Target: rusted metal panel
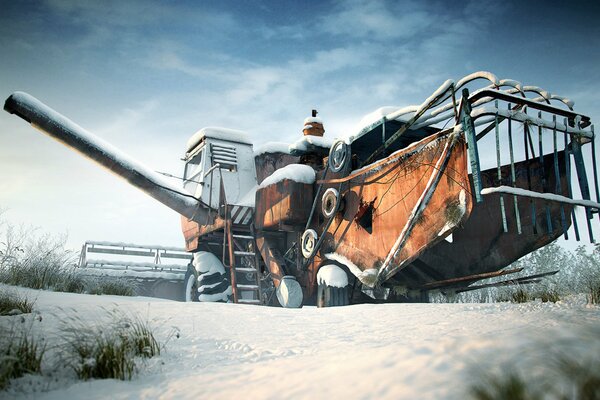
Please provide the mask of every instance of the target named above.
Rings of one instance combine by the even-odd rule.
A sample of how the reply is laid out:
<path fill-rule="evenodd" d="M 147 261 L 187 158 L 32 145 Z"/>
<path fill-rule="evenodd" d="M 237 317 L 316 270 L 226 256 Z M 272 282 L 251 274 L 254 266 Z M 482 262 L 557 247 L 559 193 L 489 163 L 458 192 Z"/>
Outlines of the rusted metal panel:
<path fill-rule="evenodd" d="M 272 174 L 276 170 L 293 163 L 298 163 L 300 157 L 281 152 L 266 152 L 255 157 L 255 164 L 257 177 L 257 181 L 260 185 L 264 179 Z"/>
<path fill-rule="evenodd" d="M 181 224 L 186 246 L 186 251 L 194 252 L 198 250 L 200 243 L 200 238 L 212 232 L 218 231 L 224 229 L 224 220 L 219 217 L 215 218 L 214 224 L 208 225 L 201 225 L 197 222 L 193 220 L 189 220 L 186 216 L 181 216 Z"/>
<path fill-rule="evenodd" d="M 285 261 L 278 249 L 277 242 L 266 236 L 262 232 L 258 232 L 256 238 L 256 244 L 273 282 L 275 287 L 279 287 L 282 278 L 286 275 L 287 271 L 285 269 Z"/>
<path fill-rule="evenodd" d="M 340 188 L 345 204 L 344 212 L 337 215 L 335 220 L 328 230 L 321 249 L 321 254 L 335 252 L 349 259 L 363 271 L 368 270 L 378 271 L 408 223 L 415 206 L 426 189 L 429 179 L 436 171 L 435 166 L 452 136 L 452 132 L 446 131 L 434 135 L 350 175 L 348 180 L 338 179 L 329 182 L 330 187 Z M 428 247 L 441 240 L 451 232 L 454 226 L 458 225 L 468 217 L 472 206 L 467 170 L 466 145 L 462 138 L 457 138 L 457 143 L 427 206 L 416 222 L 412 232 L 402 249 L 394 259 L 393 268 L 398 269 L 408 264 Z M 364 275 L 360 281 L 370 286 L 375 284 Z"/>
<path fill-rule="evenodd" d="M 295 182 L 287 179 L 281 181 L 257 190 L 256 197 L 255 225 L 257 229 L 277 229 L 286 230 L 285 226 L 303 226 L 309 216 L 313 199 L 313 185 Z"/>
<path fill-rule="evenodd" d="M 508 232 L 504 233 L 499 193 L 484 195 L 484 202 L 474 205 L 469 219 L 453 232 L 452 243 L 443 241 L 425 251 L 418 260 L 395 277 L 395 281 L 404 283 L 411 287 L 418 287 L 433 281 L 450 279 L 456 277 L 498 271 L 525 255 L 552 242 L 562 234 L 561 206 L 566 214 L 566 230 L 571 224 L 570 218 L 572 207 L 539 199 L 533 199 L 537 215 L 534 217 L 530 212 L 521 214 L 522 233 L 518 234 L 513 202 L 505 202 L 508 227 Z M 529 175 L 531 180 L 532 190 L 542 193 L 554 192 L 556 186 L 556 175 L 553 170 L 554 154 L 544 156 L 543 169 L 539 159 L 529 161 Z M 508 184 L 510 180 L 510 165 L 501 168 L 502 180 L 498 179 L 496 167 L 482 172 L 483 187 L 494 187 Z M 523 187 L 527 186 L 527 174 L 528 162 L 515 163 L 516 187 Z M 565 168 L 565 154 L 562 150 L 558 155 L 560 169 L 561 195 L 568 196 Z M 546 206 L 548 206 L 552 223 L 553 230 L 549 232 L 546 222 Z M 518 198 L 519 207 L 523 207 L 530 202 L 530 198 Z M 538 234 L 534 234 L 533 224 L 535 218 Z"/>

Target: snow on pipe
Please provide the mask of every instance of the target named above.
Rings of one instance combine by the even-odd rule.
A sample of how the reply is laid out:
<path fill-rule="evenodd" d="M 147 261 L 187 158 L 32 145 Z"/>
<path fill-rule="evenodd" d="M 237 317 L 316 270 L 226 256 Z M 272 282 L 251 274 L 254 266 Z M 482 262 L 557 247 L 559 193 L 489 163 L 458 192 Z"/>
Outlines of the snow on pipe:
<path fill-rule="evenodd" d="M 482 91 L 490 89 L 495 89 L 509 94 L 520 93 L 524 98 L 526 92 L 531 92 L 539 94 L 541 96 L 530 100 L 537 102 L 545 102 L 550 104 L 550 100 L 557 100 L 565 104 L 572 111 L 574 106 L 574 102 L 567 98 L 549 93 L 543 89 L 536 86 L 524 86 L 521 82 L 510 79 L 504 79 L 500 80 L 492 73 L 485 71 L 479 71 L 466 76 L 456 82 L 448 80 L 438 88 L 432 96 L 419 106 L 415 105 L 403 107 L 364 127 L 360 131 L 353 135 L 356 138 L 369 131 L 374 127 L 386 121 L 393 120 L 411 114 L 416 114 L 428 103 L 427 109 L 443 103 L 452 96 L 448 93 L 449 85 L 454 87 L 454 91 L 456 92 L 468 83 L 480 79 L 486 80 L 491 83 L 484 87 L 474 91 L 471 95 L 473 96 Z M 451 102 L 442 105 L 426 113 L 415 121 L 411 129 L 417 129 L 424 126 L 428 126 L 443 121 L 452 117 L 454 104 Z M 472 105 L 475 107 L 488 103 L 494 100 L 490 97 L 478 99 L 478 101 Z M 446 93 L 434 102 L 430 102 L 431 98 L 440 93 Z M 500 90 L 500 88 L 505 86 L 513 88 L 506 90 Z"/>
<path fill-rule="evenodd" d="M 4 110 L 17 115 L 31 124 L 31 125 L 94 161 L 127 181 L 150 196 L 187 218 L 206 221 L 209 209 L 197 199 L 177 186 L 168 181 L 141 163 L 113 146 L 109 143 L 89 132 L 72 121 L 44 104 L 33 96 L 23 92 L 15 92 L 5 101 Z"/>

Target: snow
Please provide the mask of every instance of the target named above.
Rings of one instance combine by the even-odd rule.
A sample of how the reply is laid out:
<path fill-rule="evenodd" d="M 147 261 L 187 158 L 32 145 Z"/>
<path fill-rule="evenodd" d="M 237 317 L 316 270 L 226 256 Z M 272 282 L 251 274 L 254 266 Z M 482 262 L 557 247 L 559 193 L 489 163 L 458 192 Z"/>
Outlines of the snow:
<path fill-rule="evenodd" d="M 377 276 L 378 270 L 376 269 L 370 269 L 362 270 L 350 260 L 344 256 L 340 254 L 336 253 L 329 253 L 325 254 L 325 258 L 331 260 L 336 261 L 347 267 L 349 271 L 359 279 L 363 284 L 370 285 L 374 282 L 374 278 Z"/>
<path fill-rule="evenodd" d="M 323 284 L 328 286 L 342 288 L 348 286 L 348 277 L 345 271 L 336 265 L 331 264 L 329 265 L 325 265 L 318 270 L 317 276 L 317 280 L 318 284 Z"/>
<path fill-rule="evenodd" d="M 159 264 L 152 262 L 140 262 L 116 260 L 94 259 L 85 259 L 85 266 L 82 266 L 82 269 L 89 268 L 101 268 L 104 266 L 110 266 L 110 268 L 121 269 L 131 269 L 143 271 L 158 269 L 168 269 L 185 270 L 188 266 L 180 264 Z M 183 262 L 187 261 L 182 259 Z M 191 254 L 189 258 L 191 260 Z"/>
<path fill-rule="evenodd" d="M 257 157 L 265 153 L 282 153 L 289 154 L 289 143 L 279 142 L 267 142 L 256 149 L 253 156 Z"/>
<path fill-rule="evenodd" d="M 100 268 L 92 267 L 88 267 L 78 270 L 78 273 L 88 276 L 123 278 L 148 279 L 158 279 L 175 280 L 179 281 L 184 280 L 185 270 L 170 270 L 168 269 L 164 270 L 158 269 L 154 270 L 124 269 L 120 269 L 109 267 Z"/>
<path fill-rule="evenodd" d="M 470 74 L 460 79 L 456 84 L 456 89 L 457 91 L 466 84 L 473 81 L 477 79 L 485 79 L 492 83 L 493 86 L 499 86 L 499 81 L 495 74 L 487 71 L 479 71 Z"/>
<path fill-rule="evenodd" d="M 533 92 L 542 95 L 533 101 L 544 102 L 551 99 L 561 101 L 571 109 L 575 105 L 570 99 L 552 94 L 536 86 L 523 86 L 521 82 L 510 79 L 499 80 L 493 73 L 485 71 L 477 71 L 462 78 L 455 83 L 453 80 L 448 80 L 443 84 L 428 98 L 420 105 L 414 105 L 403 107 L 382 107 L 364 116 L 357 125 L 344 139 L 349 144 L 382 123 L 390 120 L 407 121 L 414 115 L 437 106 L 450 99 L 450 90 L 453 86 L 455 93 L 460 93 L 461 88 L 469 83 L 479 79 L 488 80 L 490 84 L 482 88 L 472 91 L 471 95 L 486 89 L 499 89 L 506 86 L 511 88 L 502 92 L 512 94 L 523 92 Z M 423 113 L 421 117 L 413 123 L 410 129 L 414 130 L 426 126 L 430 126 L 453 117 L 454 103 L 450 101 L 434 109 Z M 472 106 L 478 106 L 493 100 L 488 97 L 479 100 Z"/>
<path fill-rule="evenodd" d="M 313 146 L 329 149 L 333 144 L 334 140 L 329 138 L 317 136 L 309 135 L 305 135 L 295 142 L 289 146 L 289 151 L 308 151 L 312 145 Z"/>
<path fill-rule="evenodd" d="M 527 114 L 518 110 L 500 109 L 493 106 L 487 106 L 471 110 L 471 117 L 474 119 L 484 115 L 492 115 L 497 114 L 503 117 L 508 118 L 522 122 L 530 122 L 538 126 L 550 129 L 556 128 L 558 131 L 578 134 L 590 139 L 594 138 L 592 131 L 576 128 L 574 128 L 559 122 L 550 121 Z"/>
<path fill-rule="evenodd" d="M 494 193 L 499 193 L 512 194 L 527 197 L 537 198 L 580 206 L 588 207 L 600 210 L 600 203 L 589 200 L 585 200 L 573 199 L 563 196 L 551 193 L 542 193 L 506 186 L 500 186 L 498 187 L 485 188 L 481 190 L 481 194 L 484 195 Z"/>
<path fill-rule="evenodd" d="M 185 248 L 159 245 L 143 245 L 130 243 L 120 242 L 96 241 L 88 241 L 84 244 L 88 245 L 101 246 L 121 247 L 126 248 L 138 248 L 147 249 L 149 248 L 153 250 L 162 250 L 182 252 L 186 252 Z"/>
<path fill-rule="evenodd" d="M 498 82 L 498 86 L 500 87 L 505 86 L 509 86 L 519 90 L 522 90 L 523 86 L 521 82 L 515 80 L 509 79 L 503 79 Z"/>
<path fill-rule="evenodd" d="M 333 145 L 334 140 L 329 138 L 318 136 L 308 135 L 304 135 L 294 143 L 290 144 L 279 142 L 268 142 L 261 146 L 254 152 L 254 156 L 257 157 L 266 153 L 278 153 L 291 154 L 291 152 L 303 152 L 310 151 L 311 147 L 318 147 L 328 149 Z"/>
<path fill-rule="evenodd" d="M 304 124 L 316 123 L 323 124 L 323 120 L 321 118 L 317 117 L 309 117 L 304 120 Z"/>
<path fill-rule="evenodd" d="M 154 298 L 81 295 L 10 288 L 37 300 L 34 308 L 38 314 L 0 317 L 0 326 L 7 328 L 25 318 L 33 331 L 46 339 L 46 358 L 43 377 L 29 375 L 14 381 L 8 391 L 0 393 L 0 397 L 15 399 L 63 400 L 70 398 L 102 399 L 167 398 L 188 399 L 275 398 L 298 399 L 326 398 L 365 399 L 465 399 L 472 383 L 481 383 L 481 372 L 499 369 L 532 373 L 541 365 L 535 355 L 551 355 L 553 350 L 584 356 L 598 353 L 599 341 L 596 333 L 600 322 L 600 307 L 587 305 L 577 299 L 563 301 L 556 304 L 536 302 L 520 304 L 371 304 L 321 309 L 310 307 L 291 309 L 212 303 L 182 303 Z M 131 381 L 104 380 L 78 381 L 60 360 L 65 328 L 73 318 L 93 327 L 103 329 L 115 320 L 111 314 L 116 308 L 149 320 L 159 341 L 167 342 L 161 355 L 140 363 L 138 372 Z M 175 327 L 180 335 L 166 340 Z"/>
<path fill-rule="evenodd" d="M 311 166 L 300 164 L 290 164 L 275 171 L 271 175 L 264 179 L 258 188 L 263 188 L 286 179 L 300 183 L 311 184 L 315 182 L 316 174 Z"/>
<path fill-rule="evenodd" d="M 196 269 L 201 275 L 206 273 L 211 274 L 217 272 L 223 274 L 225 273 L 225 269 L 222 263 L 213 253 L 200 251 L 193 254 L 193 264 Z"/>
<path fill-rule="evenodd" d="M 395 120 L 404 121 L 410 119 L 409 117 L 401 118 L 410 114 L 418 114 L 423 111 L 439 104 L 447 98 L 446 94 L 455 83 L 451 80 L 447 80 L 430 96 L 420 105 L 413 105 L 394 110 L 390 107 L 383 107 L 369 114 L 363 118 L 357 128 L 348 135 L 347 140 L 351 142 L 357 139 L 385 120 Z"/>
<path fill-rule="evenodd" d="M 203 138 L 212 138 L 227 141 L 242 143 L 251 145 L 252 143 L 247 133 L 240 131 L 226 128 L 216 127 L 205 127 L 196 132 L 187 142 L 186 152 L 191 151 Z"/>

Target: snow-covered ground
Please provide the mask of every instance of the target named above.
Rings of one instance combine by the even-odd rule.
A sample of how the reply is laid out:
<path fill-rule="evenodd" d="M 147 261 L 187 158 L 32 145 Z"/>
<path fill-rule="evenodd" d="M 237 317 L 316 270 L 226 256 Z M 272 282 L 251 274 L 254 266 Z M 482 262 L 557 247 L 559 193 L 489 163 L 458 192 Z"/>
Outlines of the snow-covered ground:
<path fill-rule="evenodd" d="M 290 309 L 211 303 L 183 303 L 144 297 L 133 298 L 59 293 L 10 288 L 37 300 L 34 307 L 42 318 L 33 324 L 34 332 L 44 335 L 48 345 L 48 357 L 44 365 L 47 377 L 25 377 L 13 382 L 9 392 L 0 392 L 0 397 L 48 399 L 162 398 L 217 399 L 248 398 L 321 398 L 464 399 L 471 383 L 481 381 L 483 370 L 520 368 L 534 375 L 541 356 L 560 350 L 576 357 L 599 353 L 600 307 L 586 305 L 585 297 L 575 297 L 559 303 L 493 304 L 410 304 L 362 305 L 325 309 L 310 307 Z M 140 364 L 139 372 L 132 381 L 98 380 L 85 382 L 76 380 L 73 373 L 56 365 L 58 358 L 51 354 L 60 352 L 61 330 L 73 318 L 101 327 L 111 320 L 110 313 L 114 308 L 146 317 L 162 342 L 175 327 L 179 330 L 180 337 L 171 336 L 162 355 Z M 21 323 L 21 316 L 0 317 L 1 326 Z"/>

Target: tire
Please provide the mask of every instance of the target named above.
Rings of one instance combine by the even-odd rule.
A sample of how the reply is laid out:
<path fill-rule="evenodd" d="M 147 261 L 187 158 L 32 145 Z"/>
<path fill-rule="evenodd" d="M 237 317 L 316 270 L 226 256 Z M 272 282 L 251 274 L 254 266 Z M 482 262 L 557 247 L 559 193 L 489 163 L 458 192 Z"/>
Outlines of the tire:
<path fill-rule="evenodd" d="M 317 293 L 317 307 L 321 308 L 325 307 L 329 307 L 344 306 L 349 305 L 349 299 L 348 286 L 342 287 L 334 287 L 322 284 L 319 283 Z"/>
<path fill-rule="evenodd" d="M 205 285 L 199 281 L 198 286 L 199 284 L 198 294 L 213 295 L 225 292 L 228 288 L 230 286 L 228 281 L 222 278 L 218 283 L 213 284 L 209 285 Z"/>
<path fill-rule="evenodd" d="M 198 284 L 196 272 L 195 268 L 191 264 L 188 268 L 184 278 L 184 286 L 183 301 L 188 302 L 198 302 Z"/>
<path fill-rule="evenodd" d="M 333 264 L 324 264 L 319 270 L 317 277 L 318 286 L 317 291 L 317 308 L 328 307 L 345 306 L 350 303 L 349 292 L 350 287 L 348 284 L 347 273 L 337 265 Z"/>
<path fill-rule="evenodd" d="M 196 290 L 195 297 L 201 302 L 229 302 L 232 293 L 232 289 L 224 267 L 221 261 L 213 253 L 205 252 L 195 252 L 192 263 L 196 273 Z"/>

